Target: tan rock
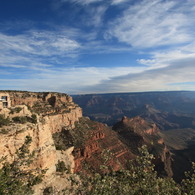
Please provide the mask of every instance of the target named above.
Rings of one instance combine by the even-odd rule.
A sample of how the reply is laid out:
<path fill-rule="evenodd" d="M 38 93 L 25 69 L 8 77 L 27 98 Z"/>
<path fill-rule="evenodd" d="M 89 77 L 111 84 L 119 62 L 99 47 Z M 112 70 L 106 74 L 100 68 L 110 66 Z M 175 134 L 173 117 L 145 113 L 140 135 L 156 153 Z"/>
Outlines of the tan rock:
<path fill-rule="evenodd" d="M 35 194 L 42 194 L 43 189 L 49 185 L 50 185 L 57 189 L 63 189 L 64 182 L 67 182 L 67 178 L 56 175 L 56 165 L 59 161 L 63 161 L 72 173 L 75 167 L 73 154 L 72 156 L 73 146 L 65 151 L 58 151 L 56 150 L 52 136 L 53 133 L 61 131 L 65 126 L 67 130 L 75 127 L 75 122 L 79 120 L 80 117 L 82 117 L 82 109 L 72 102 L 72 98 L 66 94 L 50 93 L 42 93 L 20 92 L 7 92 L 0 95 L 7 95 L 9 98 L 10 107 L 5 108 L 1 106 L 0 114 L 10 118 L 10 121 L 14 117 L 31 117 L 34 113 L 37 117 L 37 123 L 35 124 L 28 122 L 24 124 L 14 123 L 13 122 L 8 126 L 4 126 L 0 127 L 0 159 L 6 156 L 6 161 L 10 163 L 16 158 L 16 152 L 24 143 L 26 135 L 32 137 L 32 142 L 30 146 L 30 152 L 35 151 L 33 162 L 29 168 L 32 169 L 40 168 L 41 169 L 47 169 L 45 177 L 43 183 L 35 187 Z M 13 110 L 18 107 L 21 108 L 18 112 L 13 112 Z M 41 111 L 38 114 L 37 111 Z"/>

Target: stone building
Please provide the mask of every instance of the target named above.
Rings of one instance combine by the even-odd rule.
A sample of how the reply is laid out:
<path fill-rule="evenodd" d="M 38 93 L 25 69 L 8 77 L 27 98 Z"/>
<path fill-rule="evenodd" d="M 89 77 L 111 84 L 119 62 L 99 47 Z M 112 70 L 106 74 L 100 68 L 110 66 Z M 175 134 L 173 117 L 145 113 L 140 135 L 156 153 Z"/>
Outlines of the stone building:
<path fill-rule="evenodd" d="M 2 108 L 7 108 L 11 107 L 11 103 L 9 93 L 1 92 L 0 93 L 0 110 L 4 109 Z"/>

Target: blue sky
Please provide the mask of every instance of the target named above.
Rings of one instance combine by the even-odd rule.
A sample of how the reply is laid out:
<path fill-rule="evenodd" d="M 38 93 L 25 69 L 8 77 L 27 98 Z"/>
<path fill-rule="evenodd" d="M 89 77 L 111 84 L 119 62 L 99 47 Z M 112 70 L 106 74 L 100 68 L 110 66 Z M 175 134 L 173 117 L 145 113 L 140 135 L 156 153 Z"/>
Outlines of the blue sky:
<path fill-rule="evenodd" d="M 185 90 L 195 90 L 195 0 L 0 0 L 0 89 L 40 91 L 55 91 L 73 94 L 98 93 L 129 92 L 150 91 Z"/>

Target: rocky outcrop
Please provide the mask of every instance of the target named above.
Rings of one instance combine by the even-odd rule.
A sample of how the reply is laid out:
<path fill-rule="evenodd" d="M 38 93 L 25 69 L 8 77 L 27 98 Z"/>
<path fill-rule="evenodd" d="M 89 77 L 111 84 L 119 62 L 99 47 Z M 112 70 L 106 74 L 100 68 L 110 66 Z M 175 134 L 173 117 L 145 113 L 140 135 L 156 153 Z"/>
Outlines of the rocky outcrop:
<path fill-rule="evenodd" d="M 129 146 L 130 150 L 137 154 L 137 148 L 143 145 L 147 145 L 150 151 L 154 154 L 155 158 L 154 162 L 159 173 L 161 173 L 165 172 L 168 176 L 172 177 L 171 160 L 172 162 L 171 154 L 164 142 L 164 140 L 158 128 L 154 123 L 150 123 L 138 116 L 133 118 L 123 117 L 122 120 L 115 125 L 113 127 L 113 131 L 114 130 L 120 135 L 120 139 Z"/>
<path fill-rule="evenodd" d="M 55 133 L 54 136 L 55 143 L 57 148 L 64 151 L 67 147 L 74 146 L 73 155 L 74 155 L 75 167 L 74 172 L 88 171 L 87 172 L 94 170 L 100 172 L 101 172 L 100 168 L 105 162 L 104 155 L 105 151 L 109 153 L 109 160 L 107 163 L 108 166 L 117 171 L 121 166 L 125 167 L 128 160 L 135 158 L 135 155 L 130 151 L 126 145 L 121 142 L 116 132 L 115 132 L 106 125 L 98 122 L 92 121 L 88 118 L 82 117 L 76 125 L 75 128 L 69 131 L 65 129 L 61 132 Z M 88 166 L 88 170 L 84 169 Z M 70 140 L 66 143 L 65 140 Z"/>
<path fill-rule="evenodd" d="M 50 129 L 52 133 L 59 132 L 61 131 L 63 127 L 65 127 L 71 129 L 75 127 L 75 122 L 78 121 L 79 118 L 83 116 L 82 115 L 81 108 L 77 107 L 76 108 L 72 108 L 69 112 L 65 113 L 52 115 L 48 115 L 44 117 L 46 123 Z"/>
<path fill-rule="evenodd" d="M 46 170 L 44 181 L 53 185 L 52 182 L 56 182 L 56 178 L 60 179 L 56 175 L 56 165 L 59 161 L 63 161 L 66 167 L 68 167 L 69 171 L 73 173 L 75 165 L 74 158 L 72 154 L 74 147 L 68 148 L 64 151 L 58 151 L 56 149 L 52 135 L 56 132 L 60 132 L 64 128 L 69 129 L 69 130 L 75 127 L 75 123 L 82 115 L 82 110 L 73 102 L 71 97 L 65 94 L 51 93 L 42 93 L 20 92 L 7 92 L 10 98 L 11 103 L 11 107 L 7 108 L 3 108 L 0 112 L 0 115 L 4 117 L 4 119 L 8 121 L 8 125 L 0 125 L 0 159 L 5 157 L 6 161 L 10 163 L 17 157 L 16 152 L 24 143 L 26 136 L 30 137 L 32 140 L 29 150 L 34 153 L 33 161 L 29 168 L 30 169 L 37 169 Z M 35 191 L 41 194 L 41 190 L 37 188 Z"/>
<path fill-rule="evenodd" d="M 46 173 L 47 174 L 49 174 L 55 172 L 56 156 L 56 151 L 50 130 L 43 125 L 38 123 L 39 124 L 32 124 L 29 123 L 25 124 L 15 124 L 11 125 L 8 127 L 3 127 L 5 131 L 6 129 L 7 134 L 1 134 L 0 141 L 0 158 L 5 157 L 6 157 L 6 161 L 10 162 L 11 163 L 14 159 L 16 156 L 16 151 L 24 144 L 25 138 L 26 136 L 30 136 L 32 138 L 32 142 L 30 146 L 30 152 L 34 151 L 35 153 L 34 159 L 32 164 L 30 168 L 33 169 L 37 168 L 44 169 L 48 169 Z M 50 159 L 49 161 L 47 160 Z"/>
<path fill-rule="evenodd" d="M 58 106 L 60 106 L 67 103 L 72 103 L 72 97 L 69 96 L 69 95 L 61 93 L 49 92 L 33 92 L 13 91 L 8 92 L 8 93 L 10 97 L 11 103 L 12 106 L 23 105 L 27 105 L 31 107 L 38 103 L 47 103 L 53 106 L 53 107 Z"/>
<path fill-rule="evenodd" d="M 131 126 L 129 127 L 133 128 L 134 132 L 141 134 L 157 135 L 159 132 L 159 130 L 155 123 L 150 123 L 145 120 L 139 116 L 133 118 L 129 118 L 125 116 L 122 118 L 122 122 L 124 125 Z"/>
<path fill-rule="evenodd" d="M 77 172 L 81 170 L 82 170 L 83 163 L 86 164 L 93 169 L 97 171 L 100 171 L 100 166 L 104 164 L 105 162 L 105 158 L 104 153 L 108 152 L 108 156 L 106 157 L 110 160 L 108 160 L 107 165 L 111 167 L 113 170 L 117 170 L 122 167 L 126 167 L 126 163 L 130 160 L 134 158 L 135 158 L 135 156 L 127 147 L 127 146 L 120 141 L 117 134 L 108 127 L 100 123 L 94 122 L 93 121 L 93 125 L 91 127 L 90 131 L 92 131 L 92 136 L 85 142 L 81 148 L 75 150 L 75 171 Z"/>

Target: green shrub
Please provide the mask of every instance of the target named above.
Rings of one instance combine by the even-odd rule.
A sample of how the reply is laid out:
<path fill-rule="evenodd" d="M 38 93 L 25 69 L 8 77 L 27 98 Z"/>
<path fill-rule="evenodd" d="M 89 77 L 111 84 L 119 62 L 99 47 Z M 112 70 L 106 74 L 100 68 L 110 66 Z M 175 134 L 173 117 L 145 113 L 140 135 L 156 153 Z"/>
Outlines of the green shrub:
<path fill-rule="evenodd" d="M 12 118 L 12 119 L 15 123 L 19 123 L 23 124 L 27 122 L 27 117 L 25 116 L 19 116 L 21 117 L 17 116 L 15 117 Z"/>
<path fill-rule="evenodd" d="M 56 164 L 56 171 L 58 172 L 62 172 L 63 173 L 68 171 L 68 169 L 66 167 L 64 162 L 62 161 L 58 161 L 58 164 Z"/>
<path fill-rule="evenodd" d="M 21 170 L 21 167 L 27 167 L 29 166 L 29 162 L 32 162 L 32 158 L 33 156 L 29 151 L 28 149 L 32 140 L 31 136 L 26 136 L 25 141 L 21 148 L 17 151 L 17 158 L 14 159 L 13 163 L 9 164 L 10 163 L 4 163 L 2 168 L 0 170 L 0 194 L 3 195 L 28 195 L 33 194 L 32 186 L 36 185 L 42 181 L 43 173 L 43 172 L 39 173 L 38 171 L 32 170 L 26 169 L 28 170 Z"/>
<path fill-rule="evenodd" d="M 2 134 L 6 134 L 10 132 L 6 129 L 1 129 L 0 132 Z"/>
<path fill-rule="evenodd" d="M 23 109 L 20 107 L 14 107 L 16 108 L 11 108 L 10 113 L 11 114 L 18 113 Z"/>
<path fill-rule="evenodd" d="M 36 124 L 37 122 L 37 117 L 34 113 L 31 117 L 27 116 L 17 116 L 12 118 L 12 119 L 15 123 L 19 123 L 23 124 L 28 122 Z"/>
<path fill-rule="evenodd" d="M 10 119 L 9 118 L 5 118 L 5 116 L 4 115 L 0 115 L 0 127 L 5 126 L 10 124 Z"/>
<path fill-rule="evenodd" d="M 53 194 L 53 188 L 51 187 L 46 187 L 43 192 L 43 195 L 49 195 Z"/>
<path fill-rule="evenodd" d="M 77 190 L 77 194 L 94 195 L 119 195 L 117 194 L 124 195 L 151 195 L 155 194 L 160 195 L 181 195 L 181 189 L 179 185 L 175 183 L 174 179 L 168 178 L 162 178 L 158 177 L 156 172 L 154 170 L 154 166 L 152 163 L 153 155 L 149 154 L 145 145 L 140 150 L 140 155 L 136 159 L 129 162 L 129 169 L 122 169 L 118 171 L 108 171 L 103 174 L 97 173 L 90 175 L 82 177 L 82 182 L 79 186 Z M 104 165 L 104 170 L 106 167 Z"/>
<path fill-rule="evenodd" d="M 36 124 L 37 122 L 37 116 L 34 114 L 32 114 L 30 120 L 29 118 L 29 122 Z"/>
<path fill-rule="evenodd" d="M 195 162 L 192 162 L 192 170 L 187 172 L 185 172 L 185 174 L 186 178 L 182 180 L 181 185 L 183 194 L 190 195 L 194 195 L 195 193 Z"/>

